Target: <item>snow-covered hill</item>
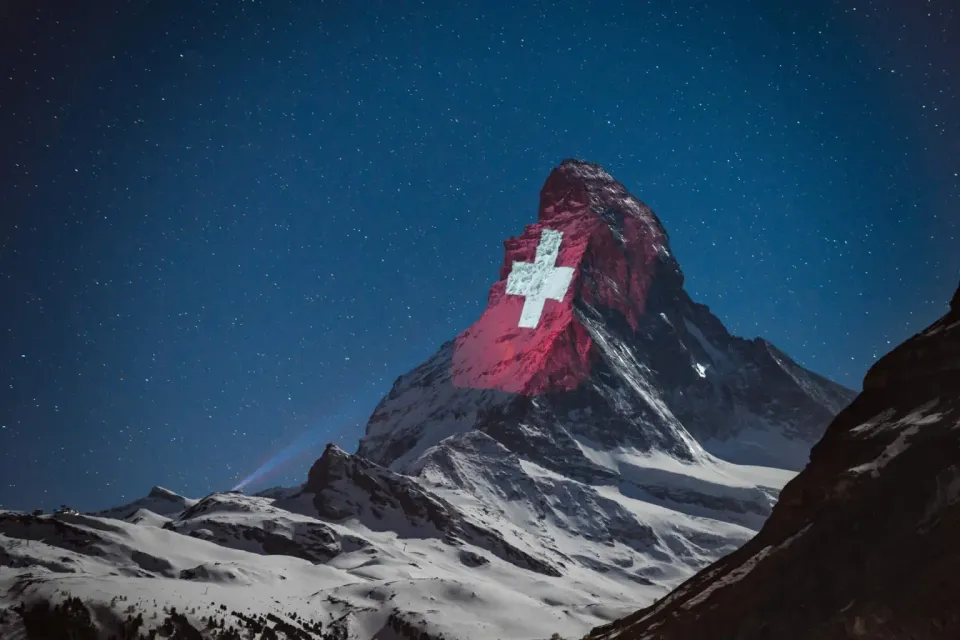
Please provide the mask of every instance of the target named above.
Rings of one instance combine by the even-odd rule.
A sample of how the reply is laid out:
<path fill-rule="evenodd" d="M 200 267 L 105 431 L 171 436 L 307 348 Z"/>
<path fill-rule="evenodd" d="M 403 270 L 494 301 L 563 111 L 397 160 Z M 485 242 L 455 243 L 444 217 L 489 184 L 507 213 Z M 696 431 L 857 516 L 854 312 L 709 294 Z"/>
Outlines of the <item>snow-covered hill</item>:
<path fill-rule="evenodd" d="M 389 508 L 366 524 L 361 517 L 336 524 L 317 518 L 313 494 L 299 493 L 287 499 L 283 509 L 275 499 L 229 493 L 209 496 L 161 527 L 87 515 L 31 515 L 0 512 L 0 585 L 4 593 L 0 608 L 8 609 L 0 628 L 0 638 L 23 637 L 23 620 L 11 609 L 20 602 L 61 601 L 67 594 L 78 597 L 97 613 L 94 617 L 105 636 L 120 629 L 125 612 L 142 613 L 146 626 L 163 623 L 171 609 L 184 614 L 193 628 L 205 629 L 211 616 L 237 628 L 243 624 L 239 614 L 251 617 L 273 615 L 290 624 L 324 630 L 304 637 L 387 638 L 390 627 L 425 630 L 430 638 L 543 638 L 560 629 L 584 630 L 627 612 L 638 593 L 653 598 L 661 589 L 651 587 L 628 589 L 620 582 L 574 564 L 560 574 L 493 532 L 455 512 L 442 512 L 440 529 L 432 525 L 419 530 L 397 520 Z"/>
<path fill-rule="evenodd" d="M 163 516 L 138 506 L 138 523 L 96 515 L 42 515 L 0 513 L 0 587 L 6 595 L 0 605 L 9 609 L 21 601 L 60 601 L 67 593 L 102 609 L 98 623 L 107 631 L 119 629 L 126 611 L 142 613 L 146 624 L 163 622 L 173 608 L 200 630 L 211 616 L 238 627 L 243 616 L 274 615 L 290 624 L 303 620 L 330 637 L 381 638 L 391 624 L 425 631 L 433 638 L 545 638 L 559 630 L 582 632 L 632 611 L 637 600 L 652 600 L 691 571 L 746 540 L 753 532 L 748 514 L 721 521 L 676 511 L 647 500 L 623 496 L 615 487 L 594 487 L 558 475 L 510 454 L 488 436 L 476 431 L 432 449 L 422 462 L 420 483 L 329 446 L 303 487 L 265 497 L 226 491 L 195 500 L 181 499 L 183 510 Z M 760 471 L 730 466 L 714 468 L 704 482 L 729 482 L 730 495 L 751 491 Z M 8 613 L 0 637 L 11 637 L 22 624 L 20 616 Z M 782 472 L 767 479 L 774 486 L 790 475 Z M 454 487 L 453 478 L 468 484 L 473 494 Z M 768 495 L 749 496 L 768 507 Z M 110 513 L 125 517 L 129 508 Z"/>
<path fill-rule="evenodd" d="M 141 630 L 165 626 L 194 638 L 230 633 L 218 625 L 242 625 L 257 637 L 320 638 L 548 638 L 552 633 L 579 634 L 652 601 L 704 566 L 739 547 L 763 525 L 782 487 L 803 464 L 828 421 L 854 394 L 804 369 L 768 342 L 732 337 L 709 309 L 690 300 L 659 218 L 599 167 L 568 160 L 550 174 L 541 194 L 539 221 L 507 242 L 504 264 L 481 319 L 425 363 L 399 379 L 374 412 L 355 456 L 329 445 L 301 486 L 250 496 L 228 491 L 194 501 L 160 488 L 130 505 L 90 515 L 0 515 L 0 606 L 38 606 L 0 615 L 0 637 L 23 635 L 31 619 L 51 616 L 42 603 L 80 597 L 56 616 L 92 616 L 89 625 L 119 634 L 142 611 Z"/>

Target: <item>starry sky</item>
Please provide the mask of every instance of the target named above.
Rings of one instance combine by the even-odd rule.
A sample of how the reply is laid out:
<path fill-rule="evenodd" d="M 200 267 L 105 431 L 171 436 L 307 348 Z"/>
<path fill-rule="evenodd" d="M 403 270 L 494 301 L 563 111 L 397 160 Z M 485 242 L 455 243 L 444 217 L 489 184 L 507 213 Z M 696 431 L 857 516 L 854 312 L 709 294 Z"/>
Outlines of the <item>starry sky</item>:
<path fill-rule="evenodd" d="M 107 0 L 89 5 L 43 1 L 0 4 L 0 507 L 100 509 L 142 496 L 155 484 L 196 497 L 251 479 L 251 488 L 298 483 L 327 440 L 353 451 L 366 418 L 393 381 L 478 318 L 502 258 L 502 241 L 535 219 L 538 191 L 551 168 L 568 156 L 599 163 L 657 211 L 669 231 L 693 298 L 705 303 L 738 335 L 766 337 L 806 366 L 854 388 L 877 356 L 942 314 L 960 275 L 960 9 L 953 0 L 593 1 L 217 0 Z"/>

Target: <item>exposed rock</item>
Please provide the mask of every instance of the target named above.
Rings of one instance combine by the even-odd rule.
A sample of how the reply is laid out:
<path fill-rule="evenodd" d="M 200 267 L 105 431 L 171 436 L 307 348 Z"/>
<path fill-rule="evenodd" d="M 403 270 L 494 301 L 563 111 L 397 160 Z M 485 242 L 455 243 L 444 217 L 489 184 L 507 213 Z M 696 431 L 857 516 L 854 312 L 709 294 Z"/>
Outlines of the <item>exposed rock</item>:
<path fill-rule="evenodd" d="M 461 549 L 459 552 L 458 557 L 463 564 L 469 567 L 478 567 L 489 564 L 489 560 L 485 557 L 466 549 Z"/>
<path fill-rule="evenodd" d="M 538 222 L 527 226 L 521 236 L 507 240 L 499 281 L 490 289 L 488 304 L 480 319 L 457 338 L 452 359 L 452 375 L 455 386 L 470 388 L 488 388 L 529 395 L 575 389 L 588 378 L 597 354 L 592 350 L 592 337 L 574 311 L 574 300 L 618 312 L 634 330 L 644 312 L 647 295 L 656 272 L 667 268 L 675 279 L 680 277 L 677 264 L 665 247 L 666 234 L 655 214 L 598 166 L 568 159 L 550 174 L 541 192 Z M 551 288 L 550 273 L 561 280 L 553 296 L 536 302 L 531 300 Z M 520 289 L 532 285 L 531 295 L 522 295 Z M 534 281 L 541 277 L 548 277 L 539 289 Z M 511 278 L 519 283 L 511 288 Z"/>

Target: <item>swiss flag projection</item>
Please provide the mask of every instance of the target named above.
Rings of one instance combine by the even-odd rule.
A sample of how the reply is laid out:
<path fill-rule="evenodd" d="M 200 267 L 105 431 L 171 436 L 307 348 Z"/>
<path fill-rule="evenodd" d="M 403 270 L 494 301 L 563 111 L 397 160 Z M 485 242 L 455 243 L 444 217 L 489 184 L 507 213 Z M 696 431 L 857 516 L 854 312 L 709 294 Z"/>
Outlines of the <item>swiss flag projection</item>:
<path fill-rule="evenodd" d="M 487 308 L 479 320 L 456 339 L 453 362 L 453 377 L 455 385 L 476 388 L 493 388 L 516 393 L 534 394 L 549 390 L 575 388 L 589 373 L 589 336 L 573 315 L 574 289 L 578 268 L 587 245 L 587 240 L 548 226 L 533 225 L 522 235 L 506 243 L 509 264 L 504 267 L 500 280 L 491 289 Z"/>
<path fill-rule="evenodd" d="M 455 340 L 452 364 L 452 379 L 458 387 L 500 390 L 528 395 L 575 389 L 589 377 L 593 358 L 592 339 L 574 312 L 574 301 L 580 299 L 592 307 L 620 313 L 634 329 L 645 308 L 647 295 L 665 237 L 653 213 L 598 166 L 578 161 L 566 161 L 552 172 L 541 191 L 538 223 L 527 226 L 521 236 L 505 241 L 505 258 L 498 281 L 490 289 L 487 308 L 478 320 Z"/>

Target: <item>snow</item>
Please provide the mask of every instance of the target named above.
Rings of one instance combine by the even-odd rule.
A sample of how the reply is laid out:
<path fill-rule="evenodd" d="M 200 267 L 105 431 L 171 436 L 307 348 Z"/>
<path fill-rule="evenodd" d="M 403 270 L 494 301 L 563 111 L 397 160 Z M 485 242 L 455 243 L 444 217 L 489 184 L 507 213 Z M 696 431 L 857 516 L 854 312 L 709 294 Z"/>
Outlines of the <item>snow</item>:
<path fill-rule="evenodd" d="M 850 429 L 851 433 L 858 434 L 866 433 L 870 434 L 878 428 L 882 428 L 894 418 L 897 412 L 894 408 L 889 408 L 882 411 L 874 417 Z"/>
<path fill-rule="evenodd" d="M 588 459 L 622 476 L 627 476 L 646 469 L 652 474 L 655 470 L 677 476 L 685 476 L 708 483 L 733 487 L 753 487 L 759 484 L 763 486 L 779 489 L 795 475 L 793 472 L 775 468 L 735 464 L 707 455 L 695 463 L 684 462 L 661 451 L 641 452 L 635 449 L 624 447 L 603 451 L 597 448 L 596 444 L 587 442 L 584 438 L 577 438 L 576 444 Z"/>
<path fill-rule="evenodd" d="M 145 526 L 162 527 L 166 524 L 171 521 L 171 518 L 160 515 L 144 508 L 140 508 L 132 514 L 124 519 L 134 524 L 141 524 Z"/>
<path fill-rule="evenodd" d="M 412 439 L 415 445 L 403 455 L 390 463 L 391 468 L 402 469 L 418 458 L 428 449 L 449 436 L 468 431 L 474 427 L 480 412 L 507 401 L 511 394 L 485 389 L 473 389 L 454 386 L 450 376 L 451 358 L 455 343 L 447 342 L 433 358 L 411 372 L 405 387 L 395 387 L 381 403 L 368 424 L 363 444 L 366 448 L 361 453 L 374 462 L 379 462 L 386 454 L 386 446 L 399 439 Z M 384 406 L 389 407 L 389 419 L 375 421 Z"/>
<path fill-rule="evenodd" d="M 177 514 L 196 503 L 198 500 L 192 500 L 162 487 L 153 487 L 148 495 L 129 504 L 102 511 L 97 515 L 120 519 L 127 519 L 136 518 L 141 509 L 157 516 L 165 517 Z M 152 520 L 154 516 L 145 516 Z"/>
<path fill-rule="evenodd" d="M 602 323 L 593 318 L 583 317 L 581 320 L 596 344 L 601 355 L 611 364 L 614 369 L 619 371 L 622 379 L 629 389 L 659 416 L 662 421 L 662 426 L 675 440 L 683 445 L 692 457 L 697 458 L 704 454 L 703 448 L 685 429 L 660 396 L 649 380 L 649 376 L 644 375 L 645 366 L 639 363 L 629 347 L 611 335 Z"/>
<path fill-rule="evenodd" d="M 735 465 L 711 458 L 709 464 L 689 464 L 662 453 L 645 454 L 632 449 L 605 450 L 581 439 L 576 442 L 587 458 L 624 479 L 608 485 L 581 483 L 523 458 L 513 457 L 504 449 L 485 460 L 464 454 L 465 446 L 447 446 L 443 465 L 428 462 L 420 471 L 420 478 L 471 516 L 502 533 L 511 543 L 534 550 L 537 546 L 601 571 L 607 579 L 631 581 L 627 586 L 635 590 L 637 580 L 650 582 L 652 597 L 660 595 L 671 585 L 752 537 L 764 519 L 761 513 L 737 515 L 733 513 L 657 498 L 641 490 L 645 486 L 678 492 L 687 484 L 685 497 L 712 496 L 727 500 L 731 505 L 755 503 L 758 509 L 768 509 L 780 487 L 794 475 L 790 471 Z M 648 528 L 649 536 L 633 541 L 625 540 L 617 527 L 623 517 L 624 530 Z M 538 495 L 550 496 L 545 505 L 537 502 Z"/>
<path fill-rule="evenodd" d="M 752 466 L 762 468 L 779 468 L 795 474 L 809 462 L 810 443 L 801 439 L 788 437 L 780 430 L 766 425 L 760 420 L 745 418 L 735 438 L 710 438 L 702 442 L 703 448 L 713 456 L 741 466 Z"/>
<path fill-rule="evenodd" d="M 909 414 L 891 425 L 881 426 L 881 430 L 899 429 L 897 436 L 892 442 L 888 444 L 877 458 L 869 462 L 854 467 L 849 470 L 857 474 L 869 474 L 874 477 L 878 476 L 880 470 L 909 448 L 911 438 L 917 434 L 924 426 L 936 424 L 942 420 L 942 413 L 928 413 L 931 407 L 936 405 L 940 401 L 936 400 Z"/>
<path fill-rule="evenodd" d="M 220 605 L 246 613 L 294 614 L 329 625 L 339 620 L 356 639 L 379 638 L 393 610 L 431 632 L 455 638 L 545 638 L 556 632 L 571 636 L 622 616 L 655 599 L 697 569 L 744 542 L 755 529 L 730 522 L 692 515 L 621 493 L 617 486 L 589 486 L 514 456 L 480 432 L 452 436 L 469 440 L 470 446 L 442 444 L 424 459 L 420 480 L 442 498 L 451 500 L 469 521 L 499 532 L 508 543 L 527 553 L 564 567 L 557 578 L 525 569 L 482 546 L 461 540 L 457 544 L 401 523 L 388 514 L 380 523 L 352 517 L 334 523 L 317 518 L 310 495 L 291 489 L 275 489 L 253 496 L 228 492 L 188 501 L 182 513 L 130 522 L 88 515 L 27 517 L 32 524 L 24 526 L 0 513 L 0 551 L 15 559 L 0 571 L 0 593 L 12 594 L 0 606 L 35 597 L 60 599 L 66 592 L 109 607 L 112 599 L 126 594 L 149 622 L 155 612 L 162 621 L 164 606 L 188 612 L 191 620 L 218 613 Z M 660 455 L 646 455 L 627 449 L 604 451 L 584 442 L 592 457 L 619 469 L 655 469 L 704 481 L 729 483 L 734 494 L 763 472 L 715 462 L 713 468 L 701 468 Z M 287 538 L 300 555 L 314 554 L 313 561 L 270 552 L 261 539 L 266 534 Z M 439 466 L 440 454 L 474 485 L 443 482 L 451 471 Z M 23 594 L 17 592 L 27 572 L 35 577 Z M 335 556 L 321 558 L 324 545 L 335 547 Z M 66 533 L 51 527 L 54 518 L 68 527 Z M 80 546 L 70 542 L 75 536 L 87 540 Z M 547 503 L 537 506 L 540 496 L 548 496 Z"/>
<path fill-rule="evenodd" d="M 42 596 L 57 602 L 65 592 L 108 607 L 114 597 L 127 596 L 122 606 L 133 602 L 148 622 L 165 607 L 175 607 L 197 623 L 201 617 L 220 613 L 219 606 L 248 613 L 295 614 L 327 624 L 349 614 L 351 638 L 372 638 L 385 626 L 388 615 L 396 608 L 411 620 L 422 619 L 425 630 L 456 638 L 545 638 L 554 632 L 579 633 L 630 611 L 636 604 L 632 596 L 615 598 L 609 586 L 583 583 L 589 572 L 579 571 L 576 579 L 547 577 L 515 567 L 469 545 L 463 545 L 489 561 L 478 569 L 464 566 L 458 549 L 435 538 L 399 540 L 395 533 L 373 531 L 354 521 L 339 525 L 314 521 L 367 541 L 371 546 L 344 553 L 322 565 L 284 555 L 264 555 L 153 527 L 84 515 L 58 518 L 67 526 L 68 533 L 57 533 L 51 516 L 28 517 L 33 524 L 21 527 L 0 514 L 0 551 L 29 566 L 19 570 L 7 564 L 0 572 L 0 607 Z M 264 513 L 232 513 L 232 522 L 260 527 Z M 75 534 L 96 540 L 90 547 L 69 549 L 69 538 Z M 247 498 L 245 506 L 268 507 L 262 500 Z M 284 512 L 283 518 L 305 522 L 310 518 Z M 22 580 L 28 572 L 34 577 L 27 586 Z M 227 518 L 227 512 L 221 508 L 216 517 Z M 190 579 L 179 579 L 187 571 Z"/>
<path fill-rule="evenodd" d="M 709 356 L 715 366 L 721 369 L 720 365 L 729 359 L 707 339 L 697 325 L 689 319 L 684 318 L 684 323 L 687 330 L 696 340 L 702 348 L 705 353 Z"/>

